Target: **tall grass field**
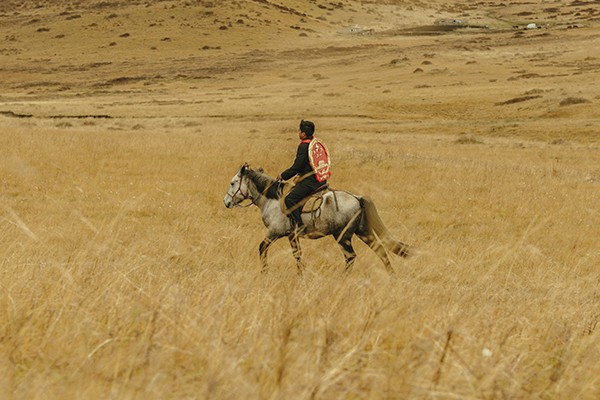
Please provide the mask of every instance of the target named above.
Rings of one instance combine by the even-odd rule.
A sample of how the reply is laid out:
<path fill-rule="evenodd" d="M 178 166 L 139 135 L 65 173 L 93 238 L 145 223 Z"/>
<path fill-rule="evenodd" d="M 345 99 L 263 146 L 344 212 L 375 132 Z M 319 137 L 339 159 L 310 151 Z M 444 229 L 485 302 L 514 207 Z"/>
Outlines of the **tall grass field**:
<path fill-rule="evenodd" d="M 288 241 L 277 242 L 270 251 L 270 270 L 261 275 L 257 250 L 264 231 L 257 207 L 227 210 L 222 203 L 230 179 L 245 160 L 275 175 L 288 165 L 295 151 L 287 121 L 264 125 L 264 132 L 275 132 L 269 156 L 264 149 L 267 133 L 245 134 L 243 123 L 221 123 L 218 131 L 199 133 L 183 126 L 174 133 L 123 131 L 93 134 L 109 121 L 62 129 L 18 129 L 0 138 L 6 156 L 1 159 L 2 183 L 0 286 L 0 386 L 3 398 L 365 398 L 596 398 L 600 393 L 599 235 L 600 161 L 595 150 L 584 146 L 487 139 L 473 143 L 461 137 L 442 137 L 436 141 L 389 131 L 377 135 L 321 134 L 336 158 L 332 186 L 371 196 L 390 231 L 419 250 L 411 259 L 392 258 L 396 276 L 390 278 L 376 256 L 363 243 L 354 242 L 359 256 L 352 272 L 345 273 L 342 253 L 332 238 L 302 241 L 307 272 L 298 278 Z"/>

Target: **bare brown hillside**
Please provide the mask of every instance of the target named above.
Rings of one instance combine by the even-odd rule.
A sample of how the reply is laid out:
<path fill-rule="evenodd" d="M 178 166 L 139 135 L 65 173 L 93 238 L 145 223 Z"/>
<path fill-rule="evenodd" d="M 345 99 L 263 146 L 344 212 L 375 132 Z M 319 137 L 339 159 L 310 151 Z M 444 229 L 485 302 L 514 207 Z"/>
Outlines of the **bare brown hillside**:
<path fill-rule="evenodd" d="M 569 121 L 597 118 L 595 88 L 587 83 L 594 80 L 599 60 L 589 51 L 594 47 L 598 4 L 591 2 L 550 7 L 542 3 L 508 6 L 493 2 L 448 4 L 444 1 L 423 9 L 420 3 L 366 2 L 227 2 L 218 5 L 214 2 L 89 2 L 28 6 L 4 5 L 2 31 L 2 95 L 4 111 L 47 116 L 77 109 L 77 114 L 98 114 L 99 101 L 105 115 L 124 116 L 133 112 L 139 117 L 151 117 L 155 111 L 150 105 L 157 102 L 178 116 L 229 115 L 242 117 L 259 116 L 317 115 L 327 117 L 358 115 L 370 118 L 404 122 L 430 120 L 441 130 L 452 121 L 468 120 L 474 133 L 499 134 L 498 124 L 517 124 L 505 132 L 516 135 L 521 131 L 556 139 L 566 132 L 592 141 L 596 135 L 585 120 L 573 130 Z M 40 100 L 50 99 L 53 109 L 40 105 Z M 528 23 L 535 23 L 540 29 L 524 30 Z M 114 101 L 113 94 L 128 101 Z M 37 103 L 35 111 L 28 101 Z"/>

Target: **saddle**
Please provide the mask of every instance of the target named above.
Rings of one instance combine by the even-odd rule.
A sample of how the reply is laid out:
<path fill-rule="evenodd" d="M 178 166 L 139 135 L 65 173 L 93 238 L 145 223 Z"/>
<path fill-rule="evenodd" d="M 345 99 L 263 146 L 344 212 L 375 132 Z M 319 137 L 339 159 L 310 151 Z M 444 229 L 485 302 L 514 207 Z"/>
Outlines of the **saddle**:
<path fill-rule="evenodd" d="M 308 213 L 313 214 L 313 218 L 319 210 L 323 202 L 323 196 L 327 193 L 332 191 L 327 184 L 326 186 L 320 188 L 301 201 L 297 205 L 298 207 L 302 207 L 302 214 Z M 283 190 L 283 195 L 280 199 L 280 204 L 281 210 L 285 215 L 289 215 L 289 211 L 286 206 L 284 200 L 287 195 L 293 187 L 293 185 L 287 185 Z"/>
<path fill-rule="evenodd" d="M 321 206 L 323 202 L 323 197 L 326 193 L 330 191 L 328 186 L 321 188 L 311 194 L 311 195 L 300 202 L 302 205 L 302 213 L 315 213 Z"/>

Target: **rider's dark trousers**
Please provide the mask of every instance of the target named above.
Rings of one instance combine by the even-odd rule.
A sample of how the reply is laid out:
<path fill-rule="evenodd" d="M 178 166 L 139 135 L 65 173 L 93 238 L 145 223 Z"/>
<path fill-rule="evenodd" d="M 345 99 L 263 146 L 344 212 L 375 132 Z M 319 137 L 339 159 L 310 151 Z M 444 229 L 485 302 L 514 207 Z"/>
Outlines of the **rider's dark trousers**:
<path fill-rule="evenodd" d="M 294 226 L 303 226 L 301 217 L 302 205 L 299 204 L 313 193 L 326 184 L 326 182 L 319 182 L 314 179 L 305 179 L 296 185 L 284 199 L 285 204 L 288 211 L 291 210 L 289 216 Z M 296 205 L 300 205 L 297 208 Z"/>

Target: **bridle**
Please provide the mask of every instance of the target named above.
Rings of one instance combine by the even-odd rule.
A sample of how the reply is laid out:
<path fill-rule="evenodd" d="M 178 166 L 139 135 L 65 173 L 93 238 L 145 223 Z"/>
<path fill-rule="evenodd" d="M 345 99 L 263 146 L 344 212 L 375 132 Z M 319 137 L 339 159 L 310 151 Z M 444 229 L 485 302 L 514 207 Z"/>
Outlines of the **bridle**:
<path fill-rule="evenodd" d="M 261 194 L 260 194 L 255 198 L 251 195 L 249 189 L 245 194 L 242 190 L 242 183 L 243 177 L 240 173 L 240 179 L 239 183 L 238 188 L 231 197 L 233 199 L 232 200 L 236 197 L 238 193 L 242 195 L 242 200 L 238 203 L 234 204 L 234 206 L 239 207 L 246 208 L 256 204 L 256 201 L 260 198 Z M 252 199 L 251 203 L 250 203 L 246 205 L 241 205 L 240 203 L 246 199 Z"/>

